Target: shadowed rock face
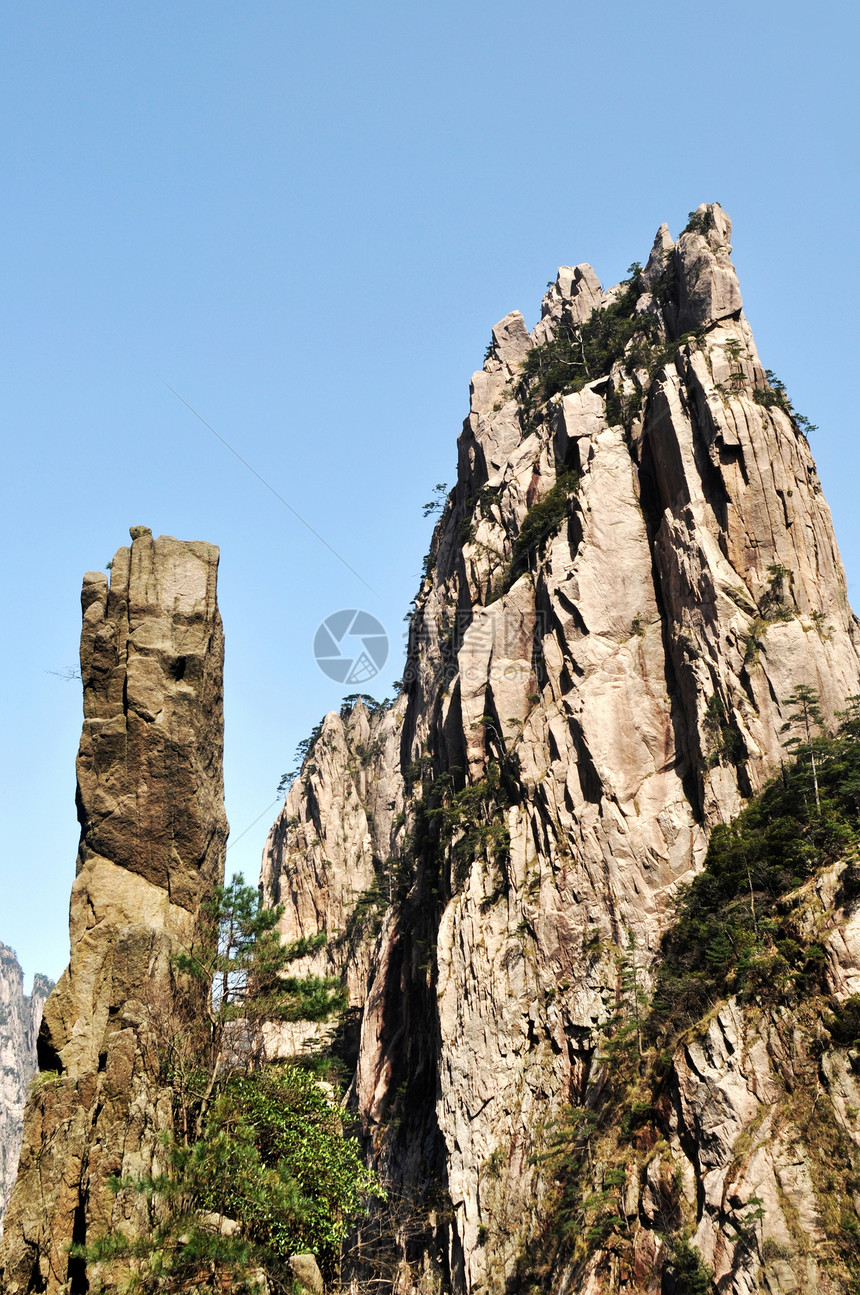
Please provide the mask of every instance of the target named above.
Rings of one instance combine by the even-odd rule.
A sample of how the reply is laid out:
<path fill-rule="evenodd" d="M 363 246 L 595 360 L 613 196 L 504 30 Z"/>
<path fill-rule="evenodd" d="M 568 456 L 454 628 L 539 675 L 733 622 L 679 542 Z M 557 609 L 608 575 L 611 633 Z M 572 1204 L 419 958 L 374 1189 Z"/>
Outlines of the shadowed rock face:
<path fill-rule="evenodd" d="M 15 1178 L 21 1141 L 24 1107 L 29 1084 L 36 1070 L 36 1038 L 45 1001 L 54 983 L 40 973 L 35 976 L 31 995 L 23 994 L 23 973 L 13 950 L 0 943 L 0 1232 L 6 1206 Z"/>
<path fill-rule="evenodd" d="M 84 721 L 77 765 L 81 838 L 70 906 L 71 963 L 47 1002 L 38 1041 L 41 1080 L 28 1104 L 19 1172 L 7 1214 L 0 1270 L 4 1295 L 28 1292 L 82 1292 L 88 1289 L 83 1262 L 69 1257 L 68 1248 L 121 1226 L 133 1231 L 147 1227 L 146 1204 L 110 1190 L 108 1178 L 151 1173 L 158 1157 L 158 1134 L 171 1126 L 171 1097 L 158 1084 L 158 1060 L 152 1033 L 153 1010 L 168 1010 L 172 993 L 171 954 L 190 944 L 200 903 L 222 879 L 227 826 L 223 806 L 223 637 L 216 599 L 217 548 L 205 543 L 182 542 L 134 527 L 132 546 L 117 551 L 110 574 L 88 573 L 83 580 L 81 666 L 84 694 Z"/>
<path fill-rule="evenodd" d="M 604 293 L 591 266 L 562 267 L 531 334 L 516 311 L 495 326 L 485 365 L 471 380 L 471 410 L 459 441 L 458 480 L 433 536 L 429 567 L 412 616 L 404 698 L 373 722 L 368 768 L 357 779 L 350 744 L 366 717 L 326 717 L 327 746 L 306 767 L 269 839 L 263 873 L 265 892 L 286 905 L 285 934 L 356 931 L 357 896 L 396 866 L 401 891 L 361 942 L 339 940 L 327 963 L 343 968 L 362 1018 L 353 1097 L 383 1169 L 416 1198 L 432 1173 L 450 1199 L 452 1224 L 435 1232 L 447 1248 L 447 1274 L 456 1292 L 502 1291 L 543 1223 L 551 1185 L 537 1162 L 542 1130 L 571 1101 L 593 1100 L 601 1027 L 615 1010 L 619 950 L 634 936 L 645 984 L 678 886 L 702 865 L 711 826 L 729 819 L 779 765 L 788 697 L 798 684 L 814 689 L 829 720 L 860 687 L 857 623 L 847 603 L 843 570 L 808 443 L 770 391 L 746 318 L 731 256 L 729 218 L 713 203 L 702 207 L 676 243 L 662 226 L 640 281 L 636 309 L 653 320 L 650 357 L 635 343 L 577 391 L 524 408 L 521 367 L 534 349 L 618 302 L 620 288 Z M 709 1203 L 697 1239 L 732 1293 L 752 1290 L 740 1251 L 719 1238 L 724 1219 Z M 517 542 L 541 501 L 574 472 L 580 483 L 526 557 Z M 678 1060 L 685 1142 L 703 1095 Z M 740 1051 L 723 1087 L 738 1092 L 756 1084 Z M 465 788 L 473 797 L 452 831 L 443 813 Z M 618 1289 L 607 1267 L 590 1278 L 589 1291 Z M 777 1053 L 768 1035 L 761 1065 L 771 1073 Z M 650 1272 L 660 1269 L 653 1231 Z"/>

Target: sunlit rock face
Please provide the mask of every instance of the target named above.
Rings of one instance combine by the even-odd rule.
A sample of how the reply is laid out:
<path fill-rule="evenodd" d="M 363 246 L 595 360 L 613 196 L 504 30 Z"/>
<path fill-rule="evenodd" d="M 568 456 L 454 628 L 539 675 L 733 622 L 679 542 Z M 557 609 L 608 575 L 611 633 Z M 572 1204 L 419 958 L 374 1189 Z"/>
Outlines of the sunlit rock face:
<path fill-rule="evenodd" d="M 472 377 L 470 412 L 459 439 L 458 478 L 434 533 L 426 574 L 413 609 L 404 693 L 393 707 L 371 717 L 363 705 L 329 717 L 269 839 L 263 870 L 264 893 L 285 906 L 284 936 L 329 932 L 316 966 L 344 974 L 360 1023 L 351 1096 L 378 1163 L 398 1189 L 425 1210 L 403 1250 L 419 1257 L 403 1287 L 438 1274 L 458 1292 L 504 1291 L 543 1226 L 552 1185 L 538 1158 L 547 1128 L 568 1103 L 600 1100 L 599 1034 L 617 1003 L 619 950 L 634 947 L 646 988 L 678 887 L 701 867 L 712 825 L 728 820 L 780 765 L 790 693 L 800 684 L 816 691 L 829 722 L 859 686 L 858 635 L 829 515 L 804 433 L 767 378 L 750 331 L 730 253 L 731 221 L 717 204 L 701 206 L 676 243 L 663 225 L 635 284 L 604 291 L 590 265 L 561 268 L 531 334 L 517 311 L 496 324 L 483 368 Z M 726 1240 L 716 1199 L 726 1183 L 725 1166 L 754 1113 L 743 1094 L 768 1085 L 779 1064 L 772 1021 L 753 1028 L 725 1009 L 705 1061 L 678 1058 L 678 1142 L 687 1157 L 701 1244 L 729 1292 L 751 1291 L 751 1264 Z M 737 1113 L 726 1153 L 704 1148 L 708 1099 L 722 1087 Z M 661 1281 L 660 1219 L 643 1188 L 641 1272 Z M 790 1176 L 791 1139 L 770 1148 L 771 1197 Z M 815 1289 L 808 1265 L 787 1276 L 775 1261 L 767 1290 Z M 609 1262 L 588 1276 L 590 1292 L 626 1289 L 622 1268 Z M 640 318 L 615 350 L 582 340 L 618 329 L 635 312 Z M 558 391 L 541 384 L 555 360 L 568 366 Z M 546 1288 L 574 1291 L 578 1276 L 547 1274 Z M 554 358 L 547 345 L 564 336 L 579 343 Z"/>
<path fill-rule="evenodd" d="M 88 572 L 83 581 L 81 659 L 85 717 L 77 763 L 80 842 L 70 908 L 71 963 L 46 1003 L 37 1045 L 40 1072 L 26 1110 L 19 1172 L 6 1215 L 1 1264 L 3 1293 L 84 1291 L 100 1281 L 117 1284 L 120 1275 L 69 1254 L 71 1243 L 86 1244 L 120 1226 L 133 1234 L 150 1226 L 145 1197 L 111 1190 L 111 1178 L 150 1175 L 159 1164 L 159 1135 L 171 1127 L 172 1102 L 160 1076 L 159 1027 L 169 1021 L 174 989 L 171 955 L 192 945 L 199 906 L 222 879 L 226 831 L 222 779 L 223 707 L 223 636 L 216 598 L 217 549 L 207 543 L 183 542 L 134 527 L 131 547 L 118 549 L 109 575 Z"/>

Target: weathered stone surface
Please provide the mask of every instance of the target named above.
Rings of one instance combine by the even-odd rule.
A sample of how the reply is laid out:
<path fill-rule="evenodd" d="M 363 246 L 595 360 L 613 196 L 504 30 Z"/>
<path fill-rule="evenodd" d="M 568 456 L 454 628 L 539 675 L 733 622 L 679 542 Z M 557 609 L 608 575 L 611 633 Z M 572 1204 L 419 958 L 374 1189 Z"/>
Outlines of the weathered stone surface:
<path fill-rule="evenodd" d="M 158 1134 L 171 1127 L 171 1094 L 159 1085 L 153 1012 L 170 1009 L 174 979 L 170 955 L 191 944 L 198 905 L 222 878 L 226 834 L 222 782 L 222 697 L 223 639 L 216 599 L 217 548 L 203 543 L 185 543 L 135 527 L 132 547 L 118 550 L 109 581 L 99 572 L 84 576 L 81 669 L 84 692 L 84 721 L 77 767 L 81 838 L 70 906 L 71 961 L 45 1007 L 38 1045 L 41 1078 L 27 1105 L 19 1173 L 8 1209 L 0 1266 L 3 1293 L 86 1291 L 85 1261 L 69 1256 L 69 1244 L 86 1242 L 117 1227 L 143 1231 L 148 1225 L 146 1198 L 110 1190 L 110 1177 L 144 1175 L 158 1166 Z"/>
<path fill-rule="evenodd" d="M 696 1223 L 693 1240 L 714 1274 L 719 1290 L 744 1295 L 760 1291 L 832 1294 L 851 1290 L 851 1280 L 834 1247 L 834 1219 L 849 1219 L 860 1202 L 847 1199 L 833 1174 L 848 1165 L 844 1138 L 859 1144 L 860 1085 L 846 1050 L 835 1046 L 823 1026 L 820 1002 L 801 1002 L 796 1009 L 742 1005 L 732 998 L 713 1013 L 702 1031 L 677 1049 L 667 1081 L 670 1100 L 655 1119 L 662 1149 L 659 1155 L 630 1152 L 626 1198 L 633 1248 L 642 1255 L 644 1237 L 661 1227 L 660 1175 L 680 1185 L 683 1208 Z M 834 905 L 842 864 L 786 900 L 799 906 L 795 916 L 811 923 L 835 965 L 846 947 L 840 935 L 845 925 L 856 926 L 857 912 Z M 585 1271 L 560 1274 L 560 1287 L 605 1292 L 621 1290 L 609 1250 L 595 1253 Z M 638 1290 L 662 1290 L 660 1255 L 654 1247 L 639 1272 Z"/>
<path fill-rule="evenodd" d="M 550 1186 L 536 1158 L 547 1122 L 597 1090 L 599 1029 L 615 1009 L 619 951 L 634 938 L 645 985 L 679 884 L 701 867 L 711 826 L 730 818 L 779 765 L 789 694 L 801 683 L 818 692 L 828 721 L 860 687 L 857 626 L 809 446 L 786 411 L 756 399 L 767 387 L 731 263 L 729 218 L 714 204 L 702 207 L 676 244 L 661 226 L 644 274 L 639 307 L 657 323 L 652 363 L 641 367 L 634 348 L 586 386 L 525 413 L 517 399 L 525 353 L 550 338 L 563 318 L 574 325 L 622 297 L 619 288 L 602 294 L 591 267 L 561 269 L 530 340 L 516 312 L 496 326 L 484 368 L 471 379 L 471 410 L 459 441 L 458 484 L 433 536 L 429 568 L 412 619 L 404 701 L 398 702 L 399 762 L 389 753 L 379 774 L 390 806 L 403 806 L 404 826 L 374 845 L 379 857 L 394 856 L 407 885 L 354 963 L 368 969 L 353 1099 L 380 1165 L 402 1184 L 434 1184 L 450 1201 L 450 1222 L 433 1225 L 447 1247 L 446 1274 L 456 1292 L 501 1291 L 540 1228 Z M 723 1167 L 762 1109 L 779 1076 L 778 1021 L 753 1027 L 727 1010 L 726 1021 L 677 1061 L 680 1119 L 702 1156 L 684 1171 L 707 1202 L 697 1239 L 730 1293 L 751 1290 L 747 1261 L 721 1238 L 729 1189 L 742 1207 L 756 1189 L 726 1181 Z M 295 827 L 281 845 L 273 836 L 263 878 L 268 894 L 285 900 L 275 876 L 293 878 L 292 913 L 317 911 L 318 895 L 334 896 L 350 869 L 367 882 L 367 847 L 342 837 L 333 868 L 308 863 Z M 769 1167 L 754 1171 L 769 1200 L 794 1192 L 813 1221 L 809 1183 L 791 1169 L 791 1139 L 772 1129 Z M 531 509 L 547 496 L 565 472 L 581 483 L 525 561 L 516 544 Z M 834 985 L 854 985 L 860 952 L 852 921 L 843 916 L 827 946 Z M 766 1290 L 817 1281 L 813 1260 L 802 1271 L 776 1249 L 782 1226 L 776 1213 Z M 666 1248 L 654 1233 L 635 1244 L 642 1289 L 658 1289 Z M 643 1219 L 657 1231 L 669 1157 L 641 1185 Z M 625 1280 L 619 1256 L 603 1257 L 580 1289 L 609 1293 Z M 853 1101 L 846 1063 L 833 1060 L 834 1109 L 850 1124 Z M 293 788 L 290 817 L 317 823 L 316 783 Z M 332 808 L 352 793 L 329 783 L 325 797 Z M 733 759 L 715 716 L 732 731 Z"/>
<path fill-rule="evenodd" d="M 551 285 L 542 302 L 541 319 L 527 340 L 521 359 L 525 359 L 525 354 L 533 345 L 543 343 L 551 338 L 563 313 L 574 322 L 581 323 L 597 308 L 602 304 L 603 296 L 599 280 L 591 265 L 583 264 L 572 267 L 559 267 L 555 284 Z M 493 340 L 498 348 L 498 324 L 493 331 Z"/>
<path fill-rule="evenodd" d="M 35 975 L 31 995 L 25 996 L 23 992 L 23 974 L 13 950 L 0 942 L 0 1234 L 6 1206 L 16 1174 L 22 1134 L 24 1107 L 30 1082 L 36 1071 L 36 1038 L 45 1001 L 54 983 L 40 973 Z"/>
<path fill-rule="evenodd" d="M 314 1254 L 298 1254 L 290 1257 L 289 1266 L 297 1283 L 303 1292 L 308 1292 L 312 1295 L 323 1295 L 324 1288 L 322 1276 Z"/>
<path fill-rule="evenodd" d="M 718 204 L 702 204 L 694 214 L 704 228 L 682 234 L 673 253 L 676 259 L 679 288 L 677 334 L 710 326 L 731 316 L 737 316 L 742 309 L 742 299 L 735 271 L 731 261 L 731 220 Z"/>
<path fill-rule="evenodd" d="M 293 964 L 297 974 L 344 977 L 351 1007 L 361 1007 L 365 1002 L 368 970 L 381 913 L 389 903 L 392 883 L 387 867 L 392 842 L 403 826 L 394 822 L 403 810 L 403 788 L 399 773 L 399 747 L 404 705 L 375 713 L 360 700 L 340 714 L 327 715 L 299 776 L 290 788 L 282 810 L 269 835 L 264 852 L 262 882 L 268 903 L 285 906 L 280 928 L 285 943 L 326 933 L 327 943 L 314 954 Z M 319 1032 L 313 1027 L 300 1030 L 303 1038 Z M 297 1050 L 292 1038 L 287 1050 Z"/>

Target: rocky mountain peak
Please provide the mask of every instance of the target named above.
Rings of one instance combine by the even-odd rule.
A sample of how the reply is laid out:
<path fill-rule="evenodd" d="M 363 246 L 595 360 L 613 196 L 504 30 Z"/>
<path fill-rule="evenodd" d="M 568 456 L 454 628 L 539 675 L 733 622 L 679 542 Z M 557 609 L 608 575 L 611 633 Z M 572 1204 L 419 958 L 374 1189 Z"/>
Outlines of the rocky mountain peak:
<path fill-rule="evenodd" d="M 350 954 L 351 999 L 362 1014 L 352 1097 L 378 1161 L 411 1199 L 431 1181 L 451 1204 L 445 1226 L 425 1219 L 424 1256 L 445 1249 L 447 1279 L 457 1292 L 516 1290 L 524 1258 L 548 1225 L 553 1188 L 540 1168 L 544 1131 L 572 1109 L 596 1110 L 603 1081 L 601 1049 L 618 1001 L 620 968 L 635 949 L 637 991 L 648 992 L 680 887 L 701 870 L 713 825 L 726 823 L 780 766 L 795 690 L 808 688 L 831 726 L 860 683 L 858 628 L 803 424 L 759 361 L 731 258 L 731 222 L 718 203 L 698 206 L 676 242 L 661 225 L 643 270 L 605 292 L 588 264 L 560 268 L 531 335 L 517 311 L 494 326 L 484 365 L 471 379 L 470 410 L 458 443 L 458 479 L 435 531 L 411 622 L 403 697 L 375 720 L 379 744 L 373 784 L 386 787 L 382 813 L 357 787 L 344 732 L 326 720 L 333 743 L 325 776 L 306 765 L 270 838 L 262 879 L 266 893 L 286 904 L 288 929 L 324 930 L 335 948 L 372 902 L 376 916 Z M 677 1152 L 698 1243 L 728 1292 L 748 1292 L 748 1260 L 722 1237 L 723 1215 L 701 1205 L 707 1150 Z M 645 1205 L 640 1213 L 642 1290 L 658 1290 L 670 1253 L 657 1238 L 659 1208 Z M 622 1268 L 604 1256 L 540 1289 L 621 1290 Z M 747 1089 L 755 1081 L 726 1044 L 710 1083 Z M 322 824 L 327 848 L 307 847 L 304 823 Z M 746 1136 L 755 1107 L 740 1103 L 736 1136 Z M 342 796 L 350 796 L 357 832 L 343 831 Z M 781 1149 L 766 1172 L 787 1182 Z M 642 1199 L 663 1190 L 649 1169 Z M 724 1162 L 707 1169 L 729 1191 Z M 381 897 L 378 876 L 398 878 Z"/>
<path fill-rule="evenodd" d="M 588 263 L 572 267 L 559 267 L 555 283 L 550 286 L 541 303 L 541 319 L 530 339 L 539 344 L 549 339 L 559 321 L 566 317 L 580 324 L 604 302 L 601 286 L 594 269 Z"/>

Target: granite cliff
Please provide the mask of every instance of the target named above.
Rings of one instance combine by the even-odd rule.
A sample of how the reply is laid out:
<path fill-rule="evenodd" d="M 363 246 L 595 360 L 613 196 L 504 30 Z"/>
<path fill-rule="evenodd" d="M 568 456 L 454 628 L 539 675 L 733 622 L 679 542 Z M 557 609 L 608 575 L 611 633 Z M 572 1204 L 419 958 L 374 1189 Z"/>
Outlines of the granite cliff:
<path fill-rule="evenodd" d="M 7 1209 L 0 1261 L 0 1285 L 5 1295 L 27 1292 L 82 1293 L 103 1282 L 107 1290 L 119 1288 L 119 1274 L 110 1267 L 88 1264 L 69 1249 L 121 1227 L 132 1234 L 148 1229 L 150 1203 L 144 1195 L 110 1188 L 113 1177 L 143 1176 L 159 1168 L 160 1135 L 172 1126 L 172 1101 L 160 1072 L 160 1031 L 168 1029 L 178 987 L 170 956 L 192 944 L 199 905 L 222 879 L 226 832 L 222 784 L 222 695 L 223 639 L 216 599 L 217 549 L 207 543 L 181 542 L 135 526 L 132 545 L 115 553 L 110 574 L 87 573 L 82 594 L 81 670 L 84 693 L 84 720 L 77 765 L 80 844 L 70 906 L 71 961 L 45 1006 L 37 1044 L 40 1072 L 27 1104 L 18 1177 Z"/>
<path fill-rule="evenodd" d="M 24 1108 L 29 1084 L 37 1069 L 36 1040 L 45 1000 L 53 987 L 53 982 L 37 972 L 30 996 L 23 993 L 23 973 L 13 950 L 0 942 L 0 1232 L 6 1206 L 16 1173 L 21 1140 Z"/>
<path fill-rule="evenodd" d="M 728 998 L 670 1049 L 666 1104 L 621 1167 L 595 1144 L 581 1202 L 626 1192 L 616 1230 L 589 1227 L 589 1204 L 578 1222 L 582 1244 L 546 1246 L 562 1190 L 547 1143 L 579 1111 L 597 1119 L 608 1087 L 606 1049 L 632 963 L 636 997 L 651 994 L 679 889 L 701 870 L 714 826 L 728 822 L 780 767 L 797 687 L 816 697 L 828 728 L 860 686 L 859 632 L 802 419 L 758 356 L 730 255 L 731 221 L 717 204 L 702 205 L 676 242 L 662 225 L 646 262 L 606 292 L 589 264 L 560 268 L 531 334 L 517 311 L 496 324 L 459 441 L 458 478 L 436 527 L 412 616 L 403 693 L 391 708 L 357 703 L 324 719 L 266 846 L 261 882 L 270 901 L 284 904 L 284 938 L 329 933 L 316 967 L 343 975 L 357 1020 L 350 1097 L 374 1160 L 407 1208 L 397 1220 L 400 1289 L 604 1291 L 702 1291 L 682 1269 L 701 1258 L 725 1292 L 854 1290 L 827 1212 L 812 1128 L 786 1094 L 812 1091 L 849 1162 L 860 1140 L 859 1099 L 850 1056 L 827 1033 L 821 1013 Z M 792 909 L 815 928 L 836 1008 L 859 990 L 858 923 L 833 866 Z"/>

